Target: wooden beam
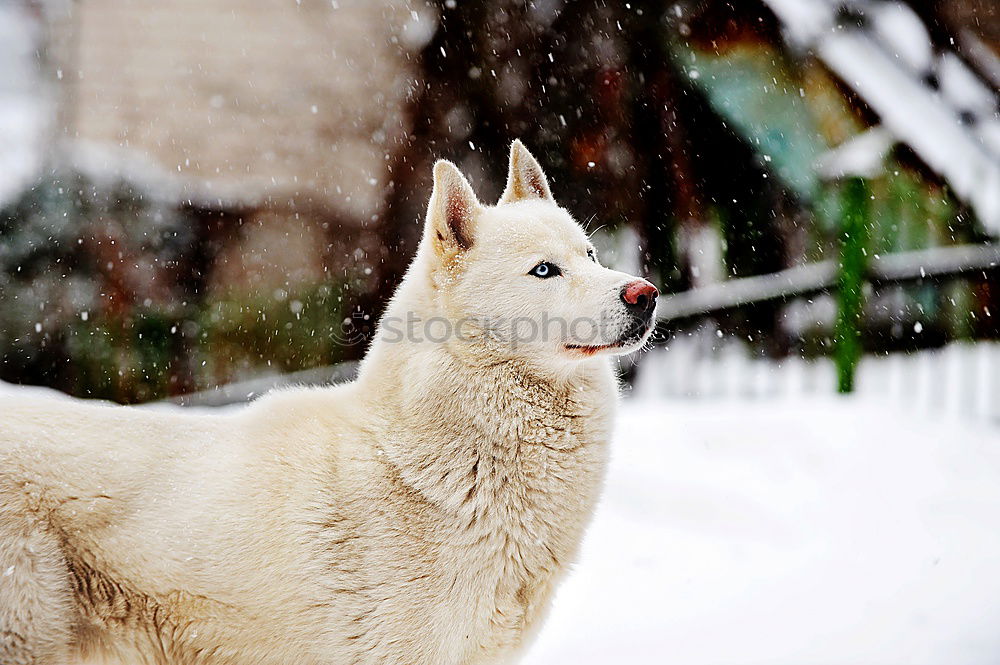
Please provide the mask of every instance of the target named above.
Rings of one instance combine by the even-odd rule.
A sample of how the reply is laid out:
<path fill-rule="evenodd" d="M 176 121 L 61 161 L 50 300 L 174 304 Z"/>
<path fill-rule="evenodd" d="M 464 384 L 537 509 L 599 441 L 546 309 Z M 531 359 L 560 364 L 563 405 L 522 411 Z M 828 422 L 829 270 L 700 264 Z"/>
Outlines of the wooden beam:
<path fill-rule="evenodd" d="M 658 307 L 658 320 L 660 324 L 670 324 L 689 319 L 718 314 L 742 307 L 780 300 L 785 300 L 830 291 L 836 286 L 837 263 L 831 260 L 798 266 L 770 274 L 730 280 L 706 287 L 669 295 L 662 298 Z M 876 286 L 945 279 L 1000 270 L 1000 244 L 985 244 L 933 248 L 872 257 L 869 263 L 867 280 Z"/>
<path fill-rule="evenodd" d="M 884 255 L 872 259 L 869 269 L 869 281 L 878 284 L 887 284 L 953 277 L 994 270 L 1000 267 L 1000 244 L 985 244 L 983 245 L 966 245 L 943 247 Z"/>

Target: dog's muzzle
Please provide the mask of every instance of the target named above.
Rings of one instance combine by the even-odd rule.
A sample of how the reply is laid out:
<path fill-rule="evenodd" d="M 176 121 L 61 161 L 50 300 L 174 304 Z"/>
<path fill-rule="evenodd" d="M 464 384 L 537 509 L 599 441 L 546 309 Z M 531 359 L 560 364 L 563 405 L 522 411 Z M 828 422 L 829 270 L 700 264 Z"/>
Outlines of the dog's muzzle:
<path fill-rule="evenodd" d="M 646 334 L 654 323 L 655 308 L 658 291 L 654 285 L 645 280 L 639 279 L 625 285 L 620 292 L 620 298 L 630 316 L 631 322 L 628 328 L 618 341 L 618 346 L 628 346 L 637 342 Z"/>

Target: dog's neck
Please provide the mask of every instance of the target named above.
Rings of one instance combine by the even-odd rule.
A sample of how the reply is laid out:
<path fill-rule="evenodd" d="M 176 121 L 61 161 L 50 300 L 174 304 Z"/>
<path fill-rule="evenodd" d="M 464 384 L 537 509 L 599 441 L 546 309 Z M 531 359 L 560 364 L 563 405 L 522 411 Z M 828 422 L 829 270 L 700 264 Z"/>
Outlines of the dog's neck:
<path fill-rule="evenodd" d="M 461 525 L 473 523 L 492 512 L 514 515 L 536 514 L 542 520 L 565 521 L 559 510 L 585 511 L 596 496 L 617 400 L 617 384 L 607 357 L 586 358 L 567 371 L 551 372 L 505 356 L 478 355 L 444 344 L 406 338 L 393 341 L 380 334 L 366 354 L 357 385 L 375 418 L 373 426 L 379 430 L 379 456 L 406 490 L 422 498 Z M 439 295 L 428 278 L 428 254 L 423 246 L 384 315 L 399 321 L 406 320 L 408 312 L 419 312 L 424 319 L 442 312 Z"/>
<path fill-rule="evenodd" d="M 570 486 L 585 479 L 576 476 L 601 472 L 618 390 L 607 358 L 583 360 L 574 370 L 557 377 L 543 376 L 538 369 L 508 358 L 491 362 L 470 362 L 443 344 L 412 343 L 404 340 L 389 351 L 376 342 L 363 366 L 358 387 L 380 386 L 379 395 L 368 395 L 374 401 L 374 412 L 386 414 L 380 421 L 393 424 L 397 431 L 383 433 L 380 454 L 395 469 L 400 482 L 463 523 L 475 522 L 490 511 L 551 512 L 545 502 L 558 501 L 561 493 L 579 491 Z M 573 473 L 552 473 L 565 467 Z"/>

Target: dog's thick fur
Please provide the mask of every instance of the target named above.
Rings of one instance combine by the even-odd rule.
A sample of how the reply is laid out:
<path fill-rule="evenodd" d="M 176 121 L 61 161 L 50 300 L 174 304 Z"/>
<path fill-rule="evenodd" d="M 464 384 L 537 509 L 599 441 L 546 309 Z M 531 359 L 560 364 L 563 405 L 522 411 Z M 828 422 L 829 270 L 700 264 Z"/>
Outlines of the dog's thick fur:
<path fill-rule="evenodd" d="M 526 149 L 515 141 L 506 191 L 498 206 L 482 206 L 454 165 L 439 161 L 421 245 L 354 383 L 329 388 L 281 390 L 244 409 L 213 415 L 91 404 L 75 400 L 7 399 L 0 410 L 0 662 L 4 665 L 62 665 L 68 663 L 449 665 L 510 662 L 542 616 L 558 579 L 574 556 L 601 486 L 617 391 L 607 354 L 638 348 L 649 333 L 624 337 L 628 319 L 620 301 L 622 287 L 636 279 L 604 268 L 588 258 L 589 240 L 568 214 L 554 204 L 544 174 Z M 571 347 L 565 337 L 512 341 L 493 336 L 484 319 L 596 316 L 611 311 L 612 330 L 599 346 Z M 462 340 L 389 339 L 389 321 L 409 313 L 467 323 Z M 562 275 L 544 280 L 529 273 L 540 260 L 561 266 Z"/>

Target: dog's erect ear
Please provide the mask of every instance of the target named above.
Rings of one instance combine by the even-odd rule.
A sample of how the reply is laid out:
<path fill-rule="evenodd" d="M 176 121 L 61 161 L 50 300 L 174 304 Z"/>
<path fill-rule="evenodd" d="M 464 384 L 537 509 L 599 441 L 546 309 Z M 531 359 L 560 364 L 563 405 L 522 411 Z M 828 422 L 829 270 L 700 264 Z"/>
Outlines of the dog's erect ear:
<path fill-rule="evenodd" d="M 467 180 L 454 164 L 445 160 L 438 160 L 433 167 L 434 183 L 427 216 L 428 231 L 434 247 L 442 254 L 450 254 L 469 249 L 473 243 L 473 228 L 474 222 L 482 207 Z"/>
<path fill-rule="evenodd" d="M 515 139 L 511 146 L 508 177 L 506 187 L 498 203 L 504 204 L 527 199 L 540 199 L 553 201 L 546 177 L 541 167 L 520 140 Z"/>

